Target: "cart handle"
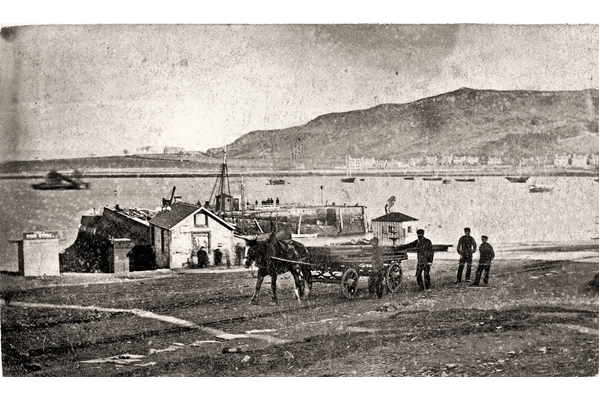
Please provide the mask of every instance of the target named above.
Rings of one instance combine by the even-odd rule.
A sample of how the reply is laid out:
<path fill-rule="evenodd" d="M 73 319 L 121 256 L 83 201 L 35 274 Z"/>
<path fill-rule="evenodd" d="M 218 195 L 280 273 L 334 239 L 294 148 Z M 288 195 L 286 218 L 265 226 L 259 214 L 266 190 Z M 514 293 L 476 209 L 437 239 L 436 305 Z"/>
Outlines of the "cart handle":
<path fill-rule="evenodd" d="M 312 266 L 312 264 L 304 262 L 298 261 L 289 260 L 281 258 L 275 257 L 271 257 L 271 259 L 272 259 L 285 262 L 296 264 L 300 264 Z"/>

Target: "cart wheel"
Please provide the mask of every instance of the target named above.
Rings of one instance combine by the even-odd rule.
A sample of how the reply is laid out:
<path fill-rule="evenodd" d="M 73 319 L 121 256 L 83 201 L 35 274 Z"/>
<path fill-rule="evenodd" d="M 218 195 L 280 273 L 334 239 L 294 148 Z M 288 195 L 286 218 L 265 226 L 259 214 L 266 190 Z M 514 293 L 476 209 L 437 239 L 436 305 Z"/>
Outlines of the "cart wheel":
<path fill-rule="evenodd" d="M 354 298 L 357 291 L 357 287 L 359 275 L 355 269 L 351 268 L 347 268 L 344 272 L 341 279 L 341 285 L 342 293 L 346 298 L 350 299 Z"/>
<path fill-rule="evenodd" d="M 389 292 L 394 293 L 397 291 L 400 286 L 402 279 L 402 272 L 401 265 L 395 262 L 390 264 L 387 269 L 385 274 L 385 278 L 387 289 L 388 287 Z"/>

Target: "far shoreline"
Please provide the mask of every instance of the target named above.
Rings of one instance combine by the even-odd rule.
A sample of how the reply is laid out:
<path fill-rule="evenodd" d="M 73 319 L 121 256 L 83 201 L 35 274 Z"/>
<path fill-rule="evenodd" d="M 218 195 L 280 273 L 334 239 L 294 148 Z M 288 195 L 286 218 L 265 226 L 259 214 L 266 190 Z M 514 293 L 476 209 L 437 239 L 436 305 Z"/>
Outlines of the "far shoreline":
<path fill-rule="evenodd" d="M 577 177 L 599 177 L 598 170 L 567 170 L 563 169 L 557 170 L 551 170 L 539 168 L 519 171 L 512 167 L 502 168 L 483 168 L 455 169 L 390 169 L 352 170 L 351 175 L 357 179 L 372 177 L 392 177 L 405 178 L 409 177 L 420 178 L 426 177 L 455 178 L 499 177 L 516 176 Z M 215 178 L 221 175 L 221 170 L 211 169 L 203 169 L 193 170 L 189 169 L 153 168 L 136 169 L 120 168 L 102 169 L 88 170 L 81 173 L 80 178 L 202 178 Z M 230 169 L 228 173 L 229 178 L 252 177 L 263 177 L 269 179 L 277 178 L 327 176 L 325 177 L 348 177 L 347 171 L 340 169 L 296 170 L 248 170 Z M 43 179 L 49 171 L 21 171 L 17 173 L 0 173 L 0 180 L 35 179 Z"/>

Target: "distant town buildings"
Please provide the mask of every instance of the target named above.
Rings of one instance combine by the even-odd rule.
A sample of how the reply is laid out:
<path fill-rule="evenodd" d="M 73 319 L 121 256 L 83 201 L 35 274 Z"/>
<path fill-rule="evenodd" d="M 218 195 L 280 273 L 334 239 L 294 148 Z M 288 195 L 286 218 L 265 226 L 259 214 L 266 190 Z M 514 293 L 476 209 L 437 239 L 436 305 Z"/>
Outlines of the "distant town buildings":
<path fill-rule="evenodd" d="M 197 151 L 187 150 L 185 148 L 172 146 L 165 146 L 163 152 L 166 155 L 198 155 L 205 154 L 201 151 Z"/>
<path fill-rule="evenodd" d="M 529 157 L 525 157 L 518 159 L 512 158 L 492 157 L 482 156 L 484 157 L 465 155 L 460 156 L 452 155 L 427 155 L 420 157 L 412 157 L 405 160 L 377 160 L 373 158 L 354 158 L 348 154 L 346 157 L 346 164 L 345 168 L 352 170 L 379 169 L 393 169 L 426 166 L 434 167 L 437 166 L 468 166 L 485 165 L 492 166 L 513 165 L 518 164 L 522 166 L 552 166 L 566 168 L 578 168 L 583 169 L 598 168 L 598 155 L 594 154 L 556 154 L 554 158 L 546 156 Z"/>

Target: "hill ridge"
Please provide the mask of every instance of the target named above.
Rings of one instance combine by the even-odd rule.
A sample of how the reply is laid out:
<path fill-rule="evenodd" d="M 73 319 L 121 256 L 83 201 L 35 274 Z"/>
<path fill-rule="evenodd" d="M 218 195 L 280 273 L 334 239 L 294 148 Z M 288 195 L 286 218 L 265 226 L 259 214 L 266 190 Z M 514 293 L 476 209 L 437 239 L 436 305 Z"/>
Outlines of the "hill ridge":
<path fill-rule="evenodd" d="M 280 129 L 260 130 L 249 132 L 228 145 L 228 156 L 235 158 L 259 158 L 286 159 L 296 163 L 308 158 L 323 158 L 340 159 L 348 155 L 355 157 L 373 157 L 381 159 L 406 159 L 412 156 L 442 154 L 513 157 L 532 157 L 566 153 L 587 153 L 598 154 L 598 89 L 561 91 L 507 90 L 462 88 L 406 103 L 384 103 L 365 109 L 323 114 L 302 125 Z M 591 134 L 588 140 L 578 140 L 567 146 L 565 139 Z M 214 155 L 222 149 L 208 149 L 207 155 Z"/>

